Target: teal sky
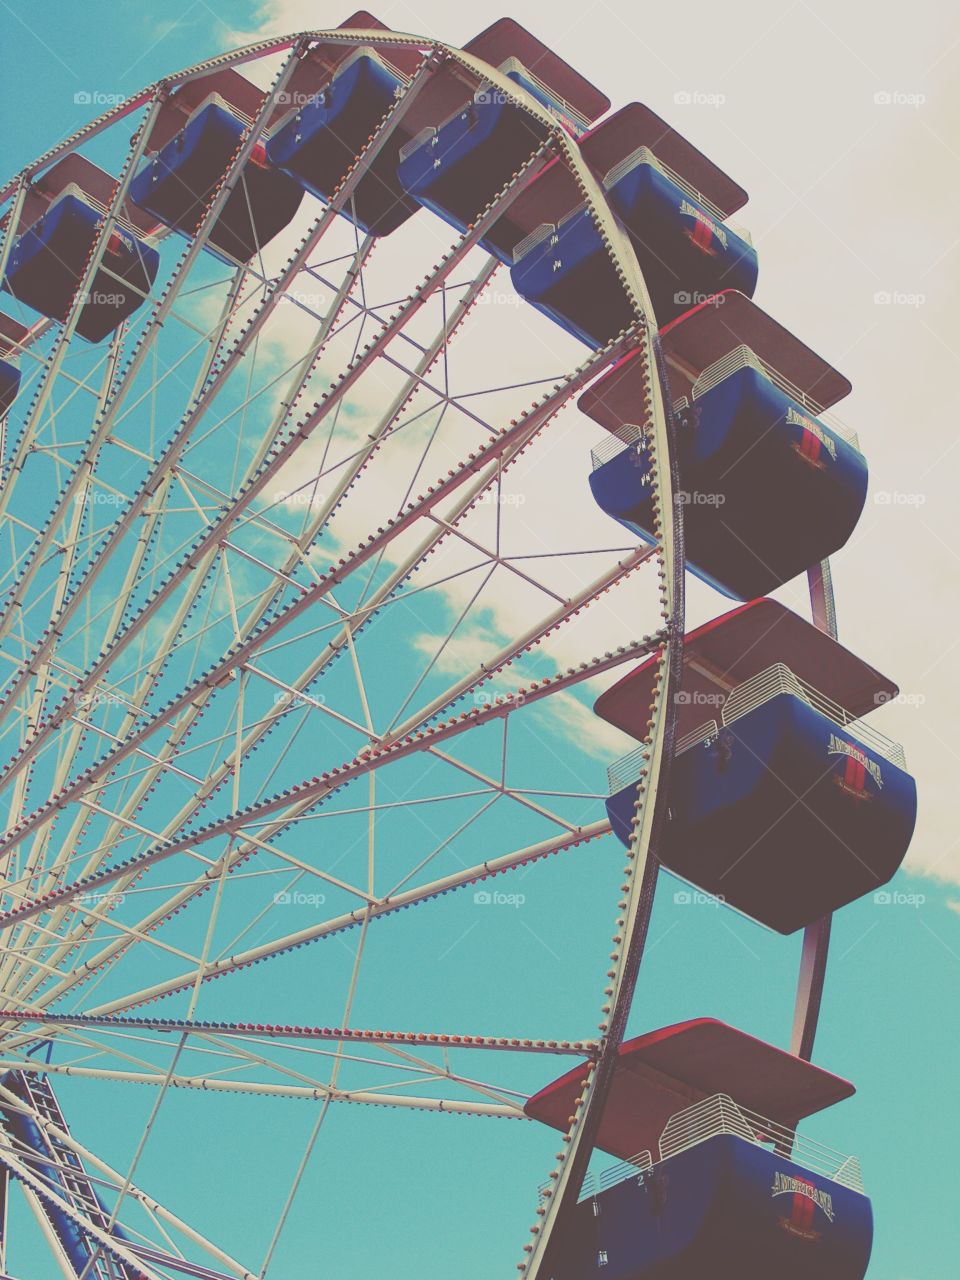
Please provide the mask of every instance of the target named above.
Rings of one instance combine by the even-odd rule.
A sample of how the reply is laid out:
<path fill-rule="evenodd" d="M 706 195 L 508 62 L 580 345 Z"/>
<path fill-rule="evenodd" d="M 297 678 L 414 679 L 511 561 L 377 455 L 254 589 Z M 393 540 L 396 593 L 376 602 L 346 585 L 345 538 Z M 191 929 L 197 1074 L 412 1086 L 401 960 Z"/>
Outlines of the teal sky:
<path fill-rule="evenodd" d="M 955 374 L 957 152 L 959 28 L 927 1 L 881 23 L 867 6 L 796 3 L 775 14 L 751 0 L 643 16 L 623 0 L 591 4 L 575 18 L 537 0 L 523 0 L 511 12 L 606 90 L 616 106 L 639 97 L 681 128 L 752 193 L 743 214 L 761 254 L 758 302 L 835 362 L 856 385 L 841 414 L 857 430 L 871 466 L 871 494 L 861 530 L 835 566 L 842 640 L 899 682 L 909 699 L 881 711 L 876 725 L 903 743 L 919 787 L 922 819 L 908 865 L 896 886 L 914 905 L 853 904 L 837 916 L 816 1060 L 857 1085 L 857 1097 L 806 1125 L 806 1133 L 861 1158 L 877 1224 L 870 1280 L 945 1280 L 956 1273 L 958 1238 L 949 1153 L 960 1139 L 952 1082 L 960 1071 L 960 869 L 952 802 L 958 764 L 953 667 L 957 628 L 954 434 L 947 408 Z M 269 1278 L 322 1277 L 482 1280 L 511 1273 L 558 1139 L 519 1123 L 333 1106 Z M 522 908 L 477 912 L 469 890 L 383 922 L 371 944 L 375 970 L 403 975 L 396 987 L 363 990 L 355 1024 L 573 1036 L 594 1021 L 620 863 L 620 849 L 607 839 L 495 883 L 524 897 Z M 5 129 L 0 142 L 0 168 L 9 175 L 97 113 L 82 97 L 120 95 L 237 43 L 237 33 L 338 24 L 349 12 L 321 2 L 122 4 L 2 1 Z M 137 1174 L 140 1184 L 256 1270 L 314 1118 L 308 1103 L 172 1093 Z M 783 1046 L 789 1038 L 799 938 L 781 939 L 722 909 L 674 902 L 675 881 L 663 876 L 631 1024 L 634 1033 L 699 1015 L 717 1016 Z M 203 996 L 199 1016 L 326 1023 L 349 978 L 351 952 L 332 939 L 250 972 L 244 985 Z M 57 1089 L 77 1136 L 123 1170 L 154 1098 L 153 1090 L 69 1079 Z M 529 787 L 600 793 L 612 751 L 531 720 L 516 747 L 530 761 Z M 501 14 L 490 6 L 460 10 L 434 1 L 377 10 L 392 25 L 460 43 Z M 393 683 L 416 677 L 415 653 L 395 646 L 387 619 L 377 627 L 372 697 L 389 697 Z M 19 1280 L 53 1277 L 28 1215 L 16 1209 L 9 1266 Z M 496 810 L 473 832 L 470 861 L 525 839 L 523 823 Z M 563 1067 L 536 1059 L 510 1065 L 509 1086 L 530 1093 Z M 725 610 L 721 596 L 694 586 L 689 611 L 694 623 Z M 428 603 L 417 627 L 431 633 L 449 623 L 449 605 Z M 584 822 L 602 818 L 602 801 L 577 799 L 565 810 Z M 924 97 L 917 108 L 875 103 L 887 91 Z M 724 99 L 718 107 L 676 104 L 685 91 Z M 581 358 L 573 344 L 557 347 L 557 372 Z M 917 307 L 875 301 L 884 293 L 921 295 Z M 510 1023 L 520 999 L 535 1025 Z M 502 630 L 502 615 L 489 614 L 490 635 Z M 781 598 L 801 608 L 795 586 Z"/>

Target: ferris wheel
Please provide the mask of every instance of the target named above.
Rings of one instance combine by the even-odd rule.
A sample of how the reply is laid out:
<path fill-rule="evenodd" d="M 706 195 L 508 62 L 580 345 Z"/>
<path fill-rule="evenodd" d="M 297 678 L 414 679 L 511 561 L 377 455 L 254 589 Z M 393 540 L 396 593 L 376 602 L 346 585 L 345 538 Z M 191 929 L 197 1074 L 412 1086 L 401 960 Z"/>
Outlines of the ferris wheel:
<path fill-rule="evenodd" d="M 732 218 L 747 194 L 677 130 L 640 102 L 619 107 L 514 20 L 501 19 L 460 49 L 391 30 L 363 11 L 336 28 L 253 44 L 153 83 L 35 161 L 4 188 L 0 389 L 3 420 L 0 611 L 0 787 L 3 796 L 0 1106 L 3 1187 L 18 1184 L 55 1264 L 69 1280 L 281 1277 L 284 1239 L 314 1161 L 345 1162 L 346 1124 L 362 1125 L 364 1158 L 381 1160 L 374 1117 L 419 1116 L 402 1141 L 456 1116 L 508 1122 L 510 1151 L 561 1130 L 557 1160 L 529 1190 L 531 1234 L 515 1246 L 520 1274 L 540 1280 L 654 1280 L 721 1272 L 863 1279 L 873 1231 L 858 1163 L 795 1131 L 801 1120 L 851 1095 L 853 1086 L 812 1062 L 833 911 L 887 883 L 908 851 L 917 800 L 901 749 L 861 719 L 897 686 L 838 642 L 828 560 L 851 537 L 866 498 L 867 467 L 856 437 L 828 412 L 851 388 L 842 374 L 753 301 L 758 253 Z M 711 1017 L 625 1034 L 661 871 L 781 935 L 805 931 L 792 1043 L 782 1050 Z M 161 1118 L 185 1094 L 249 1107 L 247 1167 L 271 1168 L 263 1113 L 297 1101 L 294 1157 L 255 1262 L 166 1204 L 139 1175 L 168 1133 Z M 150 1096 L 111 1162 L 76 1136 L 88 1123 L 61 1101 L 81 1087 L 123 1118 L 129 1092 Z M 714 588 L 718 616 L 684 635 L 685 571 Z M 603 795 L 584 781 L 583 748 L 609 761 L 632 738 Z M 807 574 L 812 622 L 768 596 Z M 543 888 L 538 916 L 506 930 L 530 873 Z M 15 1233 L 3 1230 L 0 1273 L 19 1277 Z M 550 896 L 551 867 L 578 865 L 562 901 Z M 515 1194 L 503 1157 L 490 1183 Z"/>

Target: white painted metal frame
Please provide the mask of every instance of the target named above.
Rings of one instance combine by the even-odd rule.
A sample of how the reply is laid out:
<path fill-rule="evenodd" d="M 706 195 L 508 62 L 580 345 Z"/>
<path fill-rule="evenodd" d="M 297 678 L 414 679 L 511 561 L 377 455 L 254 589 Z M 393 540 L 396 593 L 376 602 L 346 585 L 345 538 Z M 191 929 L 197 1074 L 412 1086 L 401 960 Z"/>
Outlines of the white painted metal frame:
<path fill-rule="evenodd" d="M 292 49 L 195 236 L 192 238 L 120 375 L 110 370 L 95 425 L 58 506 L 38 532 L 0 618 L 0 638 L 18 636 L 25 652 L 0 711 L 16 711 L 24 695 L 32 700 L 22 747 L 0 778 L 15 785 L 11 826 L 1 846 L 11 858 L 29 836 L 34 840 L 19 870 L 18 905 L 1 922 L 8 933 L 9 955 L 0 971 L 3 988 L 16 1002 L 3 1014 L 7 1032 L 22 1023 L 45 1018 L 47 1033 L 79 1045 L 76 1026 L 55 1021 L 42 1011 L 84 976 L 60 967 L 107 916 L 77 897 L 117 883 L 126 889 L 145 867 L 227 835 L 230 851 L 208 862 L 194 883 L 188 883 L 136 927 L 123 927 L 92 968 L 99 969 L 134 943 L 156 945 L 152 930 L 164 915 L 213 883 L 219 895 L 226 873 L 258 848 L 276 852 L 269 841 L 345 782 L 419 751 L 449 760 L 439 744 L 652 651 L 660 655 L 661 679 L 652 708 L 648 764 L 639 788 L 636 835 L 629 854 L 599 1039 L 576 1043 L 593 1063 L 523 1269 L 540 1276 L 546 1248 L 563 1207 L 575 1199 L 625 1023 L 645 939 L 657 865 L 649 857 L 661 808 L 657 780 L 669 755 L 673 719 L 667 690 L 676 676 L 682 635 L 682 547 L 679 508 L 672 502 L 669 421 L 662 399 L 655 344 L 647 318 L 653 313 L 628 242 L 608 212 L 600 189 L 555 120 L 501 73 L 461 53 L 419 38 L 364 32 L 311 33 L 258 44 L 187 70 L 102 117 L 43 157 L 6 191 L 20 208 L 27 179 L 124 116 L 147 105 L 149 121 L 170 88 L 220 66 Z M 516 424 L 495 434 L 469 461 L 278 615 L 269 612 L 271 596 L 243 629 L 238 626 L 236 646 L 176 700 L 141 723 L 147 695 L 208 575 L 218 564 L 229 578 L 229 529 L 428 299 L 447 284 L 454 269 L 536 171 L 546 152 L 538 152 L 350 367 L 321 406 L 294 424 L 287 413 L 277 419 L 276 431 L 289 433 L 248 471 L 247 483 L 174 569 L 147 607 L 124 623 L 125 607 L 174 481 L 183 485 L 181 460 L 206 411 L 228 384 L 290 283 L 306 268 L 315 245 L 345 206 L 366 166 L 385 143 L 423 81 L 448 57 L 491 84 L 550 128 L 549 147 L 571 166 L 637 312 L 633 331 L 589 359 Z M 253 665 L 257 653 L 309 608 L 331 596 L 357 568 L 374 566 L 392 541 L 425 517 L 431 532 L 354 614 L 341 613 L 338 630 L 313 669 L 303 673 L 286 690 L 303 698 L 314 678 L 342 650 L 355 661 L 354 636 L 367 620 L 392 600 L 397 587 L 448 537 L 462 538 L 457 519 L 488 489 L 498 486 L 504 470 L 597 371 L 638 344 L 648 371 L 648 425 L 656 456 L 656 504 L 663 520 L 663 537 L 657 548 L 632 553 L 486 663 L 385 734 L 370 734 L 370 748 L 328 778 L 302 785 L 293 796 L 268 798 L 188 836 L 162 840 L 119 872 L 103 868 L 110 840 L 78 879 L 73 874 L 68 842 L 47 861 L 52 821 L 71 802 L 111 818 L 113 840 L 121 831 L 155 835 L 136 822 L 137 796 L 147 793 L 159 776 L 187 773 L 177 763 L 181 745 L 207 702 L 226 678 L 241 672 L 241 679 L 271 678 Z M 405 92 L 282 274 L 272 283 L 232 347 L 223 353 L 244 271 L 219 321 L 201 340 L 210 344 L 193 403 L 165 452 L 154 461 L 148 480 L 118 519 L 100 553 L 75 583 L 69 569 L 61 573 L 52 628 L 27 650 L 22 626 L 22 608 L 57 537 L 69 504 L 118 421 L 129 390 L 144 367 L 174 303 L 308 41 L 322 35 L 324 40 L 419 48 L 428 56 Z M 457 721 L 428 723 L 648 559 L 656 558 L 660 569 L 663 627 L 649 637 L 522 690 L 522 698 L 480 705 Z M 188 588 L 131 705 L 123 731 L 92 774 L 70 775 L 71 759 L 95 724 L 79 709 L 177 591 Z M 104 654 L 82 671 L 65 671 L 66 697 L 45 710 L 46 688 L 57 688 L 55 649 L 70 624 L 82 624 L 85 603 L 108 562 L 142 519 L 138 550 L 109 627 Z M 372 919 L 458 886 L 607 833 L 607 823 L 564 829 L 560 835 L 421 887 L 369 899 L 359 911 L 317 925 L 314 937 L 328 935 L 358 922 L 365 931 Z M 135 1079 L 165 1089 L 173 1085 L 384 1104 L 387 1094 L 51 1063 L 50 1071 L 105 1079 Z M 284 568 L 272 569 L 279 591 L 439 356 L 445 356 L 450 327 L 427 349 L 352 471 L 314 517 Z M 58 332 L 15 455 L 11 475 L 36 442 L 38 428 L 62 368 L 79 308 Z M 325 319 L 283 402 L 292 407 L 358 279 L 368 246 L 360 246 L 355 272 Z M 49 744 L 66 741 L 50 803 L 25 814 L 26 782 Z M 259 960 L 306 940 L 300 933 L 226 961 L 202 957 L 185 980 L 195 993 L 202 978 Z M 137 753 L 148 762 L 134 791 L 118 810 L 103 808 L 102 796 L 118 764 Z M 118 217 L 148 129 L 139 132 L 102 226 L 87 273 L 94 274 L 112 219 Z M 517 1107 L 393 1095 L 392 1105 L 517 1116 Z M 244 732 L 238 716 L 234 764 L 206 784 L 214 792 L 232 770 L 236 792 L 239 766 L 270 726 Z M 474 1038 L 471 1048 L 569 1052 L 551 1041 L 509 1046 L 495 1038 Z M 458 307 L 464 316 L 494 271 L 489 263 Z M 369 1037 L 345 1025 L 319 1037 L 338 1044 Z M 157 755 L 144 746 L 154 731 L 171 725 L 167 746 Z M 62 974 L 60 982 L 40 997 L 40 1009 L 25 1005 L 48 976 Z M 455 513 L 438 520 L 435 508 L 463 488 Z M 197 810 L 197 802 L 183 808 L 171 828 L 175 833 Z M 16 1057 L 0 1064 L 30 1071 L 45 1069 Z M 384 1049 L 401 1033 L 373 1033 L 372 1041 Z M 13 1170 L 37 1197 L 45 1191 L 31 1184 L 29 1169 Z M 41 945 L 52 947 L 46 963 L 27 958 Z M 152 997 L 154 992 L 132 992 L 121 1008 Z M 211 1037 L 188 1024 L 181 1040 Z M 432 1034 L 414 1035 L 418 1048 L 437 1044 Z M 36 1037 L 7 1035 L 11 1049 Z M 38 670 L 47 672 L 43 686 L 30 691 Z M 86 827 L 83 807 L 75 820 L 74 834 Z M 267 1060 L 236 1048 L 245 1062 Z"/>

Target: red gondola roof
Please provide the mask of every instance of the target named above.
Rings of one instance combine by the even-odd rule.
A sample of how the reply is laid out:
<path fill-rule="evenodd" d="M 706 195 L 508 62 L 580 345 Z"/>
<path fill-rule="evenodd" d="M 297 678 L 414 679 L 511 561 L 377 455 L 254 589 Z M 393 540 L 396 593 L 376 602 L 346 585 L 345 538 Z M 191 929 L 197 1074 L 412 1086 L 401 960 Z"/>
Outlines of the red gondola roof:
<path fill-rule="evenodd" d="M 730 690 L 777 662 L 783 662 L 790 670 L 856 718 L 899 693 L 896 685 L 835 640 L 775 600 L 764 598 L 741 606 L 690 632 L 685 639 L 680 701 L 677 708 L 677 737 L 682 737 L 719 714 L 721 702 Z M 595 703 L 596 714 L 641 741 L 645 735 L 658 663 L 655 657 L 643 663 L 602 693 Z"/>
<path fill-rule="evenodd" d="M 378 51 L 380 56 L 404 75 L 410 76 L 415 73 L 421 60 L 421 53 L 416 48 L 404 48 L 397 46 L 382 46 Z M 360 10 L 338 25 L 343 30 L 361 29 L 378 30 L 388 32 L 393 29 L 368 11 Z M 349 56 L 352 51 L 339 46 L 340 52 L 338 56 L 335 51 L 337 46 L 327 45 L 324 50 L 328 58 L 338 61 Z"/>
<path fill-rule="evenodd" d="M 830 364 L 738 290 L 727 290 L 685 313 L 666 326 L 661 333 L 665 356 L 671 362 L 699 373 L 740 343 L 746 345 L 825 410 L 850 393 L 853 385 Z"/>
<path fill-rule="evenodd" d="M 77 152 L 72 152 L 62 158 L 34 180 L 27 192 L 17 230 L 18 234 L 30 227 L 44 214 L 52 202 L 72 185 L 101 204 L 110 205 L 118 184 L 118 179 Z M 148 234 L 156 229 L 156 219 L 128 202 L 123 211 L 124 219 L 140 232 Z"/>
<path fill-rule="evenodd" d="M 659 160 L 672 169 L 728 217 L 748 201 L 748 193 L 681 134 L 644 104 L 635 101 L 625 106 L 580 141 L 584 156 L 602 178 L 622 160 L 641 147 L 648 147 Z"/>
<path fill-rule="evenodd" d="M 340 65 L 351 57 L 363 46 L 331 41 L 318 40 L 294 70 L 287 87 L 286 101 L 279 103 L 270 119 L 271 128 L 288 114 L 292 107 L 301 107 L 327 85 Z M 371 44 L 380 59 L 401 76 L 412 77 L 422 61 L 422 53 L 415 43 L 407 46 L 389 44 L 377 46 L 373 37 L 378 33 L 392 33 L 393 29 L 367 10 L 359 10 L 337 26 L 338 31 L 370 31 Z"/>
<path fill-rule="evenodd" d="M 596 120 L 610 108 L 610 99 L 572 67 L 512 18 L 504 17 L 494 23 L 464 45 L 464 51 L 496 67 L 509 58 L 516 58 L 551 90 L 571 106 L 588 122 Z"/>
<path fill-rule="evenodd" d="M 693 382 L 708 367 L 740 345 L 746 345 L 821 408 L 826 410 L 850 393 L 852 386 L 848 379 L 743 294 L 730 289 L 688 311 L 663 328 L 660 335 L 666 362 Z M 640 403 L 640 369 L 637 353 L 631 353 L 617 362 L 578 398 L 579 409 L 613 433 L 626 423 L 634 423 Z"/>
<path fill-rule="evenodd" d="M 632 102 L 581 136 L 578 141 L 582 157 L 600 181 L 615 166 L 643 145 L 655 151 L 658 157 L 688 180 L 729 215 L 747 200 L 746 192 L 688 142 L 645 106 Z M 516 241 L 545 223 L 556 223 L 583 199 L 576 181 L 564 163 L 556 158 L 548 163 L 541 174 L 512 204 L 506 218 L 517 230 Z M 589 390 L 581 400 L 581 408 L 590 395 Z M 601 379 L 595 386 L 600 387 L 605 380 Z"/>
<path fill-rule="evenodd" d="M 719 1021 L 703 1017 L 671 1026 L 627 1041 L 620 1048 L 613 1081 L 595 1146 L 625 1160 L 648 1149 L 656 1160 L 660 1137 L 668 1120 L 679 1111 L 714 1094 L 726 1093 L 738 1104 L 784 1126 L 793 1127 L 802 1119 L 853 1095 L 854 1085 L 816 1066 Z M 525 1107 L 527 1116 L 565 1132 L 584 1076 L 585 1064 L 574 1068 L 530 1098 Z"/>

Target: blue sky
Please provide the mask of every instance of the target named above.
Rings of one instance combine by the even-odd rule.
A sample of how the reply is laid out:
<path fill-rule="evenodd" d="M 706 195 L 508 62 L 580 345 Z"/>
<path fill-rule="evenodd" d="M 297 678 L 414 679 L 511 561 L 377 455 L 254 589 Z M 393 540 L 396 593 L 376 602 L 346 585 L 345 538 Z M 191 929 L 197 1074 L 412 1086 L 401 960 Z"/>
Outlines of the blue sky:
<path fill-rule="evenodd" d="M 877 1221 L 871 1280 L 941 1280 L 955 1269 L 957 1234 L 946 1156 L 960 1135 L 950 1084 L 960 1066 L 956 985 L 960 965 L 959 864 L 951 799 L 957 767 L 952 662 L 956 616 L 952 431 L 944 414 L 957 358 L 949 325 L 956 282 L 956 41 L 950 16 L 923 2 L 906 18 L 882 24 L 861 4 L 795 4 L 775 14 L 746 0 L 724 10 L 689 11 L 650 13 L 636 31 L 635 8 L 616 0 L 558 20 L 555 7 L 526 0 L 513 13 L 621 103 L 639 97 L 672 121 L 752 192 L 743 214 L 761 253 L 758 302 L 840 366 L 856 387 L 841 413 L 859 432 L 871 466 L 871 494 L 860 532 L 835 565 L 841 637 L 900 682 L 909 699 L 883 710 L 876 724 L 903 743 L 919 784 L 922 819 L 900 890 L 914 905 L 855 904 L 838 915 L 816 1059 L 857 1084 L 858 1096 L 807 1126 L 809 1134 L 861 1158 Z M 452 1271 L 470 1280 L 511 1272 L 557 1139 L 518 1123 L 333 1106 L 270 1277 L 285 1280 L 322 1261 L 317 1274 L 438 1278 Z M 518 909 L 477 912 L 469 890 L 383 922 L 371 943 L 373 972 L 402 974 L 402 982 L 362 989 L 357 1025 L 422 1026 L 513 1034 L 577 1034 L 594 1017 L 620 854 L 608 839 L 498 882 L 526 899 Z M 3 171 L 11 173 L 95 114 L 84 98 L 120 95 L 237 42 L 237 33 L 337 24 L 348 10 L 299 2 L 142 5 L 50 3 L 42 9 L 2 2 L 7 128 L 0 148 Z M 307 1103 L 175 1093 L 168 1097 L 137 1177 L 146 1188 L 252 1266 L 259 1262 L 313 1118 Z M 720 909 L 674 902 L 675 882 L 664 876 L 631 1025 L 635 1032 L 706 1013 L 782 1045 L 789 1037 L 799 940 L 776 937 Z M 245 983 L 204 995 L 200 1015 L 324 1023 L 348 984 L 352 954 L 333 939 L 250 972 Z M 150 1089 L 71 1080 L 59 1089 L 78 1136 L 123 1170 L 155 1094 Z M 530 763 L 527 786 L 599 793 L 612 751 L 542 720 L 523 724 L 515 750 Z M 397 623 L 399 645 L 386 618 L 375 631 L 371 698 L 388 701 L 394 684 L 415 678 L 417 644 L 449 623 L 449 598 Z M 494 8 L 457 12 L 433 1 L 377 10 L 393 26 L 461 42 L 501 13 Z M 480 850 L 524 835 L 523 820 L 494 813 L 474 827 L 471 848 Z M 553 1072 L 549 1059 L 510 1064 L 510 1087 L 531 1092 Z M 263 379 L 283 366 L 300 333 L 291 321 L 257 369 Z M 32 1226 L 19 1214 L 21 1274 L 44 1277 Z M 690 599 L 693 622 L 723 611 L 721 597 L 695 586 Z M 492 641 L 509 629 L 507 602 L 482 615 Z M 345 708 L 352 695 L 343 662 L 329 696 Z M 601 817 L 600 801 L 570 800 L 579 821 Z M 145 983 L 170 971 L 154 958 L 133 974 Z M 579 359 L 575 345 L 556 345 L 558 371 Z M 466 799 L 452 802 L 443 830 L 471 812 Z M 488 361 L 507 359 L 488 324 Z M 192 929 L 187 917 L 166 935 L 186 944 Z M 685 106 L 678 94 L 722 101 Z M 478 768 L 496 744 L 477 743 Z M 304 756 L 326 744 L 307 737 Z M 409 839 L 400 822 L 385 835 Z M 237 894 L 236 921 L 250 907 Z"/>

